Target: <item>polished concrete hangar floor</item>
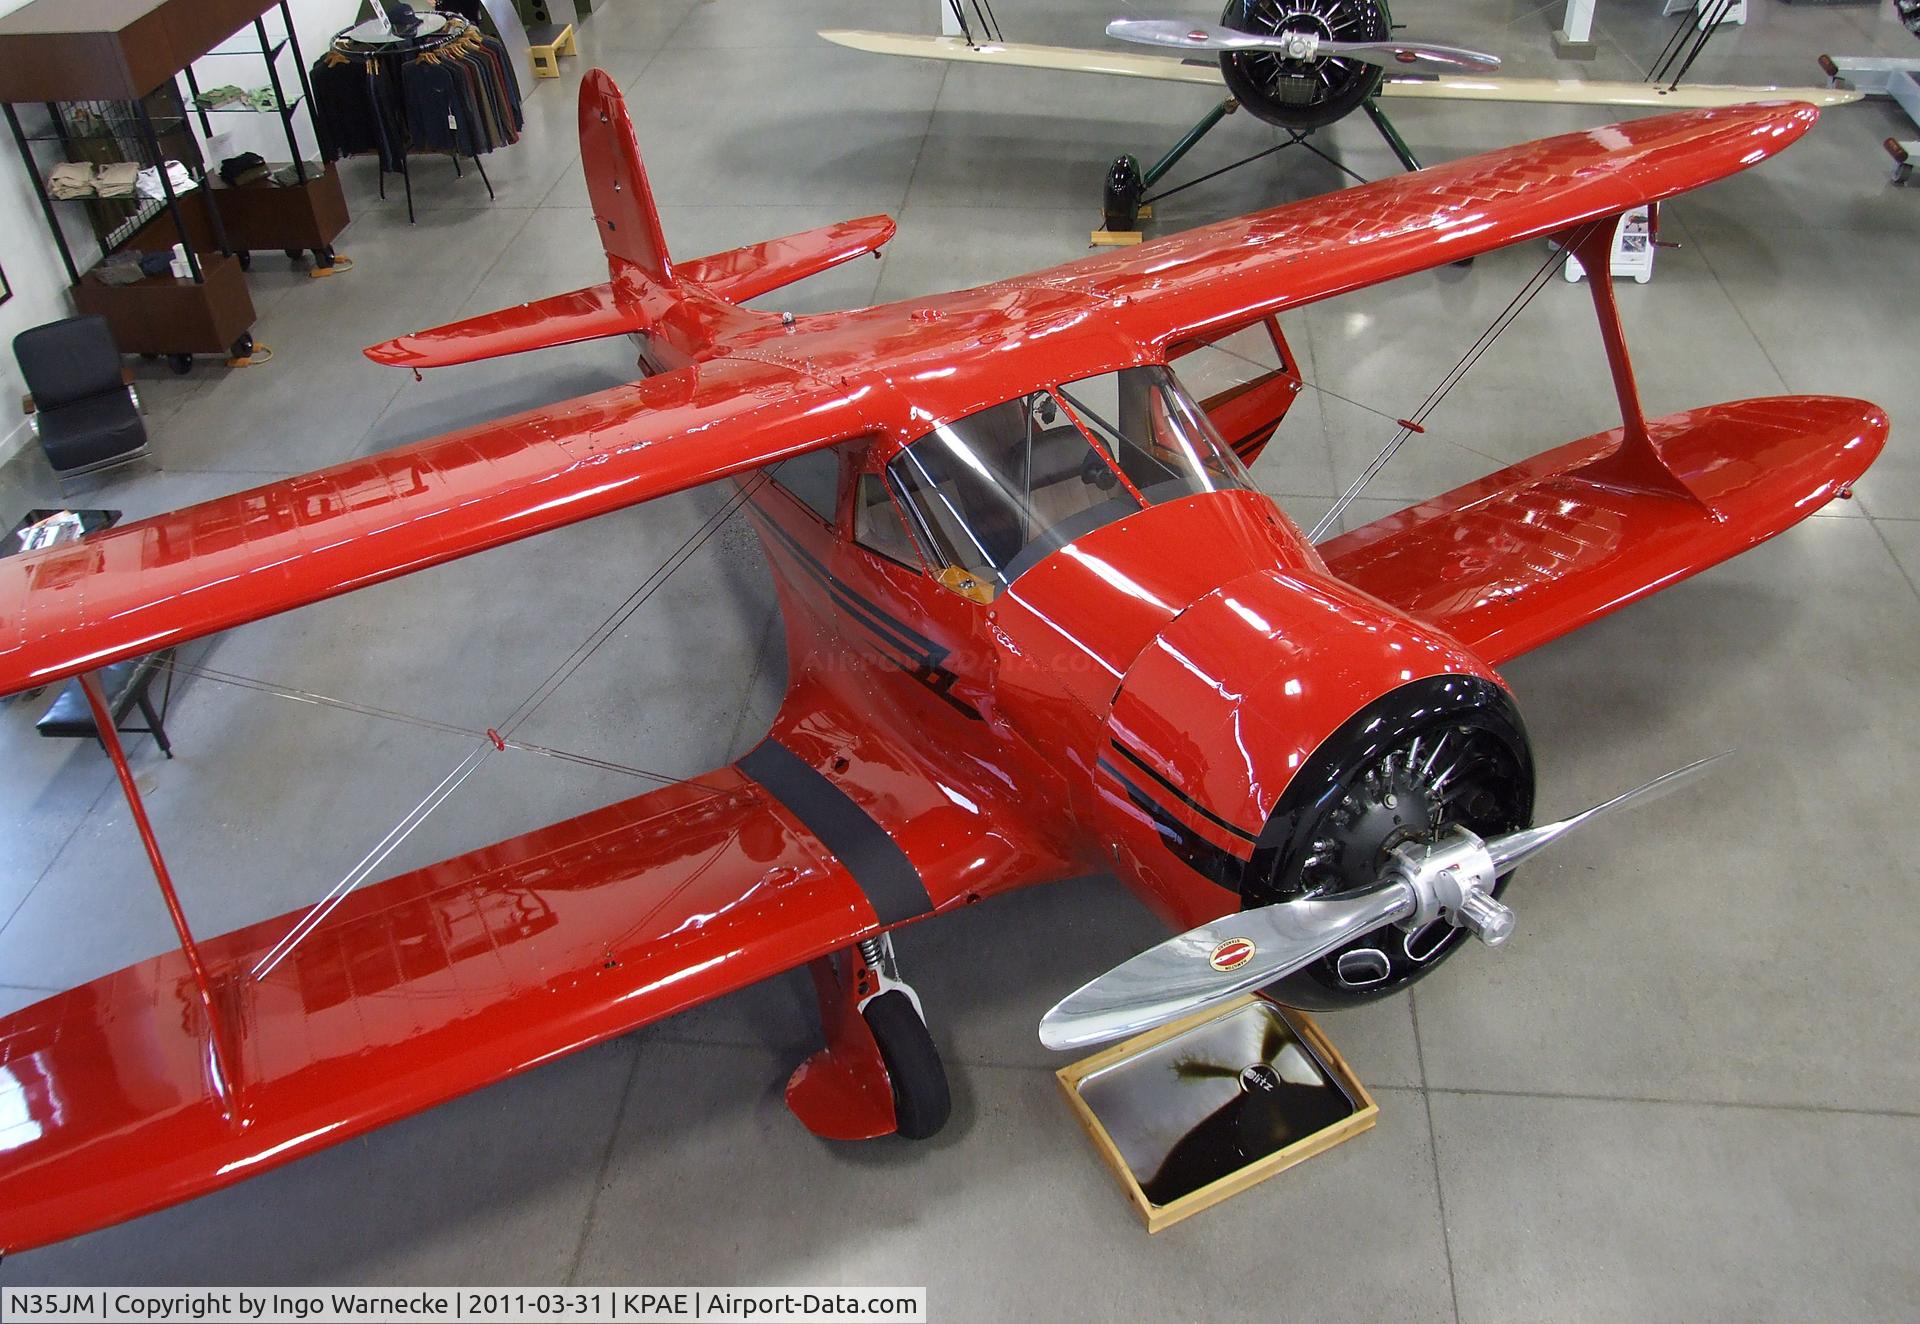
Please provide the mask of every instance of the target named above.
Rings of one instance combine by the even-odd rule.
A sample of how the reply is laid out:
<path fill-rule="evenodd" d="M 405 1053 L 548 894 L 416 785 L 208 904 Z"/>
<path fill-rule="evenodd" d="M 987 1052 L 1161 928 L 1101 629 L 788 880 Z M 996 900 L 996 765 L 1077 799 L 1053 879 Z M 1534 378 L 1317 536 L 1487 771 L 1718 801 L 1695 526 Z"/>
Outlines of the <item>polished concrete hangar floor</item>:
<path fill-rule="evenodd" d="M 1920 395 L 1909 334 L 1920 193 L 1888 188 L 1878 140 L 1902 128 L 1884 104 L 1840 109 L 1776 163 L 1673 205 L 1654 283 L 1620 288 L 1652 408 L 1794 389 L 1861 393 L 1893 412 L 1895 441 L 1857 494 L 1765 547 L 1510 666 L 1538 746 L 1543 811 L 1571 810 L 1678 763 L 1731 746 L 1739 757 L 1697 788 L 1561 847 L 1520 878 L 1518 938 L 1497 954 L 1472 948 L 1411 996 L 1326 1021 L 1382 1104 L 1374 1133 L 1148 1241 L 1062 1106 L 1033 1026 L 1054 997 L 1159 936 L 1148 914 L 1106 878 L 1021 894 L 903 935 L 900 946 L 952 1068 L 956 1117 L 931 1144 L 816 1142 L 783 1110 L 779 1084 L 816 1039 L 805 976 L 787 976 L 188 1205 L 6 1263 L 0 1282 L 928 1283 L 935 1318 L 1912 1318 L 1920 1308 L 1920 885 L 1909 846 L 1920 770 Z M 85 501 L 145 514 L 622 380 L 631 362 L 617 342 L 410 378 L 363 361 L 364 342 L 601 278 L 573 139 L 571 85 L 595 62 L 628 88 L 672 244 L 691 255 L 878 209 L 902 221 L 885 258 L 820 277 L 773 304 L 807 311 L 907 296 L 1022 272 L 1081 252 L 1106 160 L 1166 143 L 1206 105 L 1205 93 L 865 58 L 815 40 L 816 26 L 918 27 L 930 0 L 611 0 L 583 29 L 581 59 L 531 93 L 528 140 L 490 160 L 498 202 L 435 161 L 419 163 L 420 223 L 376 199 L 368 162 L 351 167 L 353 274 L 311 282 L 262 254 L 253 279 L 271 366 L 144 378 L 159 464 L 88 487 Z M 703 490 L 244 629 L 199 651 L 220 668 L 480 727 L 517 703 L 720 499 Z M 465 752 L 441 737 L 194 680 L 174 700 L 175 763 L 141 749 L 136 764 L 195 924 L 210 932 L 285 910 L 321 892 Z M 690 775 L 747 750 L 779 701 L 785 666 L 762 554 L 736 520 L 542 711 L 531 739 Z M 104 760 L 80 744 L 35 739 L 36 703 L 0 709 L 0 1004 L 17 1006 L 166 946 L 170 934 Z M 1555 283 L 1376 484 L 1363 518 L 1612 421 L 1585 291 Z M 1543 257 L 1529 248 L 1315 308 L 1290 325 L 1312 381 L 1394 415 L 1412 407 Z M 428 824 L 394 865 L 420 863 L 637 790 L 574 765 L 499 758 Z M 1719 39 L 1703 62 L 1712 79 L 1808 81 L 1818 51 L 1920 53 L 1888 14 L 1752 0 L 1752 23 Z M 1381 418 L 1309 393 L 1254 472 L 1298 518 L 1311 519 L 1384 438 Z M 1546 72 L 1556 11 L 1495 0 L 1437 0 L 1399 15 L 1422 34 L 1494 48 L 1522 72 Z M 1603 120 L 1589 111 L 1412 106 L 1397 113 L 1416 150 L 1434 160 Z M 1167 228 L 1333 187 L 1328 170 L 1285 158 L 1165 207 Z M 1635 76 L 1666 33 L 1652 0 L 1601 0 L 1597 76 Z M 1085 41 L 1112 5 L 1000 2 L 1016 37 Z M 5 513 L 54 495 L 36 456 L 7 469 Z M 1362 173 L 1390 165 L 1363 123 L 1328 135 Z M 1216 164 L 1271 137 L 1242 119 L 1205 148 Z"/>

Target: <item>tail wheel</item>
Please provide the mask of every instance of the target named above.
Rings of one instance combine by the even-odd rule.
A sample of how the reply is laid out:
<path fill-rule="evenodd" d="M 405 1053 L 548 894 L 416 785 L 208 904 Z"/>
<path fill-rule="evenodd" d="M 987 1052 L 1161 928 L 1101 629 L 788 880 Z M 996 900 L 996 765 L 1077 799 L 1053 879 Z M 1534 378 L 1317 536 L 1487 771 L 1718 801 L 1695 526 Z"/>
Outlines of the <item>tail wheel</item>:
<path fill-rule="evenodd" d="M 1254 874 L 1243 889 L 1244 907 L 1375 889 L 1394 849 L 1406 843 L 1428 842 L 1460 827 L 1484 836 L 1517 830 L 1532 822 L 1533 768 L 1523 729 L 1507 695 L 1489 682 L 1455 675 L 1404 687 L 1365 709 L 1323 745 L 1284 796 L 1267 838 L 1282 843 L 1256 855 Z M 1284 1004 L 1313 1009 L 1336 1009 L 1393 994 L 1425 975 L 1455 950 L 1469 932 L 1442 919 L 1409 934 L 1391 924 L 1372 931 L 1280 981 L 1267 991 Z M 1494 896 L 1504 891 L 1509 874 L 1496 881 Z"/>
<path fill-rule="evenodd" d="M 1103 200 L 1103 227 L 1110 232 L 1125 232 L 1137 230 L 1144 185 L 1138 160 L 1130 155 L 1122 155 L 1113 162 L 1105 181 Z"/>
<path fill-rule="evenodd" d="M 1328 125 L 1352 112 L 1378 91 L 1385 71 L 1365 61 L 1330 56 L 1304 61 L 1288 59 L 1272 51 L 1222 52 L 1219 62 L 1229 90 L 1249 112 L 1266 122 L 1302 132 Z M 1391 22 L 1385 0 L 1231 0 L 1220 19 L 1223 26 L 1258 35 L 1310 32 L 1325 40 L 1380 41 L 1391 36 Z"/>
<path fill-rule="evenodd" d="M 869 1000 L 862 1011 L 884 1061 L 892 1087 L 898 1134 L 906 1139 L 926 1139 L 937 1133 L 946 1124 L 951 1112 L 950 1092 L 944 1068 L 925 1024 L 910 998 L 899 989 L 891 989 Z"/>

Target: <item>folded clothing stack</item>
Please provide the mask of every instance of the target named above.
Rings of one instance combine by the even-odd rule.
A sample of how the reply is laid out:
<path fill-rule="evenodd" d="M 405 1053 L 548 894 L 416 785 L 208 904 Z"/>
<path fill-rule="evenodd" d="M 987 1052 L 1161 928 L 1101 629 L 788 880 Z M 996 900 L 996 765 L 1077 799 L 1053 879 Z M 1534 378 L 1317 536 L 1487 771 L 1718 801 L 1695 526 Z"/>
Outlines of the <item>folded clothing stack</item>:
<path fill-rule="evenodd" d="M 249 91 L 235 85 L 225 85 L 201 91 L 194 99 L 194 105 L 198 110 L 209 111 L 225 109 L 271 111 L 283 109 L 279 97 L 270 85 Z"/>
<path fill-rule="evenodd" d="M 67 162 L 54 166 L 46 180 L 49 195 L 57 199 L 66 199 L 94 196 L 96 187 L 95 168 L 90 162 Z"/>
<path fill-rule="evenodd" d="M 276 185 L 291 187 L 302 183 L 301 172 L 292 162 L 273 168 L 270 174 L 271 182 Z M 324 163 L 317 161 L 304 162 L 304 175 L 307 182 L 323 177 L 326 172 Z"/>
<path fill-rule="evenodd" d="M 225 85 L 204 90 L 193 99 L 197 109 L 212 110 L 230 106 L 250 104 L 250 96 L 246 90 L 236 85 Z"/>
<path fill-rule="evenodd" d="M 264 159 L 257 153 L 247 152 L 226 159 L 220 164 L 219 175 L 228 186 L 243 186 L 266 182 L 269 173 Z"/>
<path fill-rule="evenodd" d="M 140 171 L 138 165 L 122 162 L 100 166 L 95 175 L 95 190 L 99 197 L 131 197 L 134 193 Z"/>
<path fill-rule="evenodd" d="M 165 166 L 173 193 L 177 195 L 191 190 L 197 186 L 197 182 L 189 170 L 177 160 L 167 160 Z M 151 199 L 165 197 L 158 168 L 149 167 L 138 171 L 137 192 L 143 197 Z"/>
<path fill-rule="evenodd" d="M 136 283 L 143 279 L 147 273 L 142 269 L 140 252 L 129 250 L 121 250 L 105 257 L 94 270 L 94 274 L 101 283 L 111 286 L 121 286 Z"/>

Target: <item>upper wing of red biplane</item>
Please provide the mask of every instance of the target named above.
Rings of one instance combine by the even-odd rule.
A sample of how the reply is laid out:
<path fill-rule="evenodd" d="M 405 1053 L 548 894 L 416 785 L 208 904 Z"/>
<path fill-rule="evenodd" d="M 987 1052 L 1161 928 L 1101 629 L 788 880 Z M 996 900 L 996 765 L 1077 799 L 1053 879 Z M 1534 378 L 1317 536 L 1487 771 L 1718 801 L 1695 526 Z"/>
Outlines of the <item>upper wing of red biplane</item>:
<path fill-rule="evenodd" d="M 1702 186 L 1755 164 L 1797 140 L 1818 120 L 1818 110 L 1800 102 L 1777 102 L 1674 113 L 1505 148 L 1210 225 L 1036 274 L 1029 282 L 1053 281 L 1105 295 L 1115 306 L 1115 321 L 1138 338 L 1162 346 L 1205 337 L 1258 318 L 1521 242 L 1546 237 Z"/>
<path fill-rule="evenodd" d="M 856 392 L 817 385 L 780 366 L 722 359 L 295 477 L 103 532 L 74 544 L 0 562 L 0 694 L 15 692 L 208 634 L 854 437 L 866 431 Z"/>

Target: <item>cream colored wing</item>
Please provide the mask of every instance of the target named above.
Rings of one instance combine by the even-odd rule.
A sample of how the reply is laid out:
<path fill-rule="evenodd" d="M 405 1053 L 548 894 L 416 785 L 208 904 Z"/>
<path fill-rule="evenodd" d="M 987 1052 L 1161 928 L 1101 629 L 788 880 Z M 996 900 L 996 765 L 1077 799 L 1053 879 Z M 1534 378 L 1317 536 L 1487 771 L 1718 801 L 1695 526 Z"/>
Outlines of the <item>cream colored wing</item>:
<path fill-rule="evenodd" d="M 1445 76 L 1434 78 L 1388 79 L 1380 94 L 1406 99 L 1415 98 L 1674 109 L 1719 107 L 1763 100 L 1797 100 L 1824 107 L 1861 100 L 1859 91 L 1819 87 L 1785 88 L 1769 86 L 1684 85 L 1675 90 L 1640 82 L 1508 77 Z M 1218 64 L 1128 52 L 1000 42 L 969 45 L 964 38 L 852 30 L 823 30 L 818 35 L 836 44 L 876 54 L 934 59 L 967 64 L 1087 73 L 1216 86 L 1223 83 Z"/>
<path fill-rule="evenodd" d="M 831 42 L 871 53 L 943 60 L 969 64 L 1089 73 L 1219 86 L 1223 81 L 1217 62 L 1190 64 L 1175 58 L 1122 51 L 1089 50 L 1028 44 L 996 42 L 970 45 L 963 38 L 851 30 L 822 30 L 818 35 Z"/>
<path fill-rule="evenodd" d="M 1794 100 L 1825 107 L 1861 100 L 1860 92 L 1841 88 L 1713 85 L 1682 85 L 1675 89 L 1642 82 L 1506 77 L 1443 76 L 1435 78 L 1387 80 L 1379 94 L 1408 99 L 1417 98 L 1522 103 L 1544 103 L 1672 110 L 1721 107 L 1765 100 Z"/>

